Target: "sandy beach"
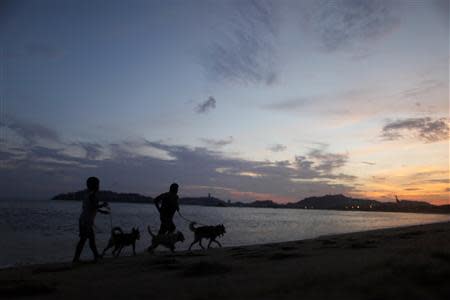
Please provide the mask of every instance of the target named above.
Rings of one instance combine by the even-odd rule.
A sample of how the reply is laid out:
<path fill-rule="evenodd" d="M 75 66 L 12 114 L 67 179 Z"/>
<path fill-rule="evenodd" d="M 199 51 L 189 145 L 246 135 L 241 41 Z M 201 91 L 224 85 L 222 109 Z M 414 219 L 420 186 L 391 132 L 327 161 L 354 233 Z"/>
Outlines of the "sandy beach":
<path fill-rule="evenodd" d="M 281 243 L 216 249 L 206 251 L 180 252 L 173 254 L 158 250 L 155 254 L 141 253 L 134 257 L 106 258 L 96 264 L 87 262 L 73 266 L 69 263 L 38 265 L 0 270 L 0 298 L 31 297 L 37 299 L 79 299 L 83 298 L 110 299 L 304 299 L 430 299 L 448 299 L 450 293 L 450 223 L 434 224 L 321 237 L 316 239 Z"/>

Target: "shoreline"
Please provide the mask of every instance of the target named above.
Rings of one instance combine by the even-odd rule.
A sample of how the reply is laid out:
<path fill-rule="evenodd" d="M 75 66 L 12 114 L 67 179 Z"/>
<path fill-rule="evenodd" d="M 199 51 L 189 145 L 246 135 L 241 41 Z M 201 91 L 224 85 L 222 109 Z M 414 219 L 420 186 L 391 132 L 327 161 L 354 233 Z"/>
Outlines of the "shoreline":
<path fill-rule="evenodd" d="M 450 222 L 450 217 L 448 221 L 441 221 L 410 225 L 401 225 L 393 227 L 389 227 L 356 231 L 347 232 L 339 233 L 333 233 L 321 235 L 315 237 L 309 238 L 288 240 L 271 242 L 262 243 L 246 244 L 242 244 L 227 246 L 224 247 L 224 249 L 236 247 L 249 247 L 262 246 L 270 244 L 278 244 L 296 242 L 304 241 L 313 240 L 328 236 L 337 236 L 349 234 L 356 234 L 382 230 L 386 230 L 406 228 L 410 227 L 426 225 L 444 223 Z M 0 265 L 0 271 L 8 269 L 16 269 L 37 266 L 57 264 L 68 263 L 68 262 L 61 259 L 54 261 L 46 261 L 31 263 L 12 263 L 5 265 Z M 87 244 L 84 251 L 90 253 L 90 251 Z M 139 255 L 145 255 L 145 252 L 135 252 Z M 442 216 L 448 216 L 445 214 L 435 214 Z M 188 250 L 179 250 L 179 252 L 185 252 Z M 398 212 L 386 212 L 389 213 L 395 214 Z M 71 199 L 66 201 L 72 201 Z M 334 211 L 332 210 L 326 210 L 329 211 Z"/>
<path fill-rule="evenodd" d="M 0 269 L 0 298 L 7 293 L 9 299 L 27 294 L 43 299 L 78 299 L 83 297 L 83 291 L 89 290 L 92 297 L 138 298 L 149 297 L 153 299 L 233 299 L 237 298 L 254 299 L 269 299 L 281 297 L 285 299 L 322 299 L 330 297 L 345 297 L 349 299 L 376 299 L 385 297 L 403 299 L 446 299 L 450 294 L 450 286 L 447 282 L 450 272 L 450 222 L 444 222 L 323 236 L 313 239 L 256 245 L 209 249 L 208 251 L 181 251 L 173 254 L 160 250 L 153 255 L 141 253 L 134 257 L 106 258 L 97 264 L 85 263 L 73 266 L 69 263 L 52 263 Z"/>

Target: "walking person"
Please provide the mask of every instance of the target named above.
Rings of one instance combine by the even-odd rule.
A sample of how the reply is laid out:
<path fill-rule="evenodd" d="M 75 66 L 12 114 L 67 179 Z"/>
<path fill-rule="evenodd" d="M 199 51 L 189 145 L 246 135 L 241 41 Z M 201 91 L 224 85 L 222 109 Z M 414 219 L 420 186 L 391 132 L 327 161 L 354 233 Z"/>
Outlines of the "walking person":
<path fill-rule="evenodd" d="M 94 256 L 94 261 L 97 261 L 101 257 L 98 252 L 96 245 L 94 229 L 94 222 L 97 212 L 104 214 L 109 214 L 109 211 L 100 209 L 109 207 L 107 202 L 99 203 L 97 193 L 99 190 L 100 182 L 98 178 L 94 177 L 89 177 L 86 182 L 87 188 L 87 195 L 83 201 L 82 206 L 82 211 L 79 218 L 79 242 L 78 242 L 73 260 L 74 263 L 79 262 L 80 256 L 84 246 L 86 240 L 89 240 L 89 246 Z"/>
<path fill-rule="evenodd" d="M 173 233 L 175 231 L 176 227 L 173 221 L 173 217 L 176 211 L 180 212 L 179 211 L 178 195 L 177 195 L 179 187 L 177 183 L 172 183 L 170 186 L 169 192 L 164 193 L 158 196 L 154 199 L 154 203 L 160 215 L 161 225 L 159 230 L 158 235 L 169 233 Z"/>

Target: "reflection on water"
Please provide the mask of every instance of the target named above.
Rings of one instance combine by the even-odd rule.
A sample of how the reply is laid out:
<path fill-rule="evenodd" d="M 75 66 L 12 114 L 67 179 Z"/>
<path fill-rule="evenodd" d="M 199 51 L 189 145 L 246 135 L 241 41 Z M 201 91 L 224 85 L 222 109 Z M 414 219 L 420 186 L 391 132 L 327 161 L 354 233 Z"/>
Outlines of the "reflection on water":
<path fill-rule="evenodd" d="M 190 206 L 182 206 L 181 211 L 186 218 L 205 224 L 225 224 L 227 234 L 220 240 L 224 246 L 233 246 L 313 238 L 321 235 L 350 232 L 444 221 L 448 221 L 450 216 L 442 215 L 398 213 L 332 211 L 316 210 L 246 208 L 225 208 Z M 78 218 L 82 203 L 66 201 L 26 201 L 22 202 L 0 201 L 0 232 L 3 238 L 0 250 L 0 266 L 20 264 L 71 260 L 78 237 Z M 137 251 L 143 251 L 150 243 L 150 238 L 146 230 L 148 224 L 156 231 L 159 226 L 158 215 L 153 205 L 120 203 L 111 203 L 113 226 L 120 226 L 127 231 L 136 225 L 141 231 L 141 239 L 137 245 Z M 106 245 L 110 232 L 110 217 L 98 214 L 96 222 L 97 245 L 100 251 Z M 176 215 L 175 220 L 178 229 L 184 233 L 186 241 L 178 245 L 179 249 L 186 249 L 194 237 L 189 230 L 187 222 Z M 90 258 L 91 253 L 87 246 L 83 254 L 85 258 Z M 126 256 L 132 252 L 130 247 L 124 250 Z"/>

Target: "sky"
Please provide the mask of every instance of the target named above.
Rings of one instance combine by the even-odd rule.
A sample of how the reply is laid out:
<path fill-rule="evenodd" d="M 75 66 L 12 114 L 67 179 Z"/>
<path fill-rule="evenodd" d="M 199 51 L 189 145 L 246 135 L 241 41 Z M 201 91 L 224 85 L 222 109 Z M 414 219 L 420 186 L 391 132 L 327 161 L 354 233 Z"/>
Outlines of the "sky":
<path fill-rule="evenodd" d="M 336 194 L 393 202 L 395 194 L 401 199 L 418 200 L 439 204 L 450 204 L 449 153 L 449 2 L 445 0 L 403 1 L 399 0 L 209 1 L 100 1 L 18 0 L 0 2 L 0 178 L 1 198 L 47 199 L 57 193 L 82 190 L 88 176 L 99 176 L 102 189 L 155 196 L 166 191 L 172 182 L 180 183 L 180 196 L 213 196 L 234 201 L 272 200 L 282 203 L 297 201 L 309 196 Z"/>

